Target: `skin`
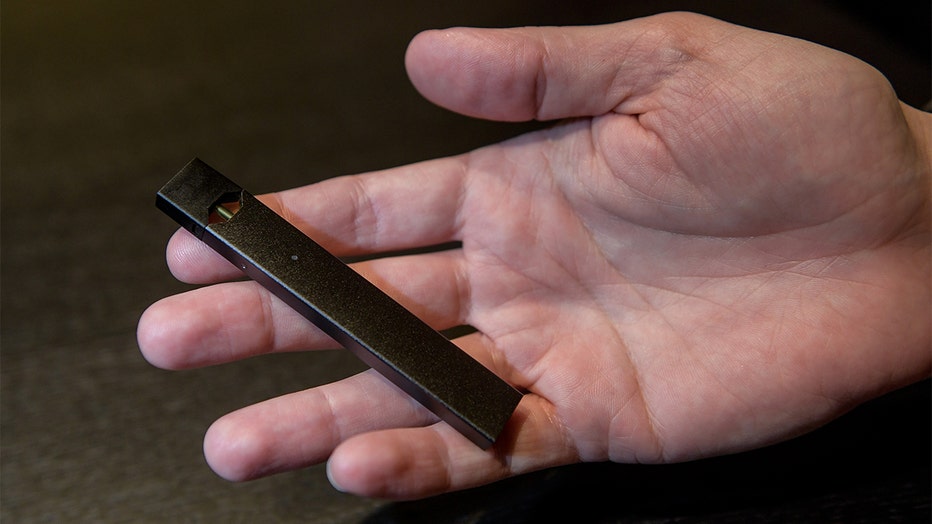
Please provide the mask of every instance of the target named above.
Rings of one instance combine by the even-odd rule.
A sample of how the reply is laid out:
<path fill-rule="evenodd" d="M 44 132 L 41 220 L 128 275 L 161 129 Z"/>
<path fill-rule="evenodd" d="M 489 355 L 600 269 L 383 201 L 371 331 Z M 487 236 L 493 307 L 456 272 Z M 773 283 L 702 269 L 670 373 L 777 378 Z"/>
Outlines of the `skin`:
<path fill-rule="evenodd" d="M 406 499 L 471 487 L 533 470 L 580 461 L 672 462 L 736 452 L 785 440 L 823 424 L 865 400 L 930 376 L 930 115 L 900 103 L 882 74 L 852 57 L 811 43 L 740 27 L 693 14 L 672 13 L 605 26 L 485 30 L 461 28 L 421 33 L 411 43 L 405 60 L 412 83 L 427 99 L 454 111 L 488 120 L 559 120 L 550 128 L 458 156 L 367 174 L 340 178 L 263 197 L 267 204 L 339 255 L 366 254 L 459 240 L 462 249 L 358 263 L 353 267 L 438 329 L 469 323 L 479 330 L 455 342 L 506 380 L 528 392 L 499 442 L 489 451 L 480 450 L 373 372 L 250 406 L 219 419 L 208 431 L 204 448 L 210 466 L 225 479 L 245 480 L 328 460 L 328 476 L 338 489 L 366 496 Z M 215 284 L 154 303 L 140 319 L 138 338 L 143 354 L 155 365 L 173 370 L 215 364 L 271 352 L 333 347 L 333 342 L 253 282 L 217 283 L 240 276 L 237 270 L 182 230 L 168 243 L 169 268 L 184 282 Z"/>

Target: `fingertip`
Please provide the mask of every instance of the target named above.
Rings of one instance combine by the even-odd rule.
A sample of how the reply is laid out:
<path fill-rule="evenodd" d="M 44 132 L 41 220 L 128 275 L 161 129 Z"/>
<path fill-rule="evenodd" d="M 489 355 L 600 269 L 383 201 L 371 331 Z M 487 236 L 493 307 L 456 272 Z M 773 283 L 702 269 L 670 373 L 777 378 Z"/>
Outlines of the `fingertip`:
<path fill-rule="evenodd" d="M 160 367 L 156 348 L 160 346 L 159 342 L 163 337 L 159 323 L 156 318 L 156 313 L 152 312 L 154 304 L 148 307 L 142 314 L 137 324 L 136 336 L 137 340 L 137 345 L 146 361 L 155 366 Z"/>
<path fill-rule="evenodd" d="M 449 30 L 431 29 L 422 31 L 415 35 L 409 43 L 406 50 L 404 60 L 405 66 L 410 78 L 417 88 L 425 79 L 423 73 L 423 69 L 427 67 L 433 66 L 435 61 L 442 58 L 442 42 L 440 41 Z"/>
<path fill-rule="evenodd" d="M 328 477 L 336 489 L 357 495 L 394 500 L 410 500 L 473 487 L 502 478 L 507 472 L 491 452 L 481 450 L 447 425 L 441 422 L 427 427 L 401 428 L 360 434 L 345 441 L 334 450 L 328 462 Z"/>
<path fill-rule="evenodd" d="M 535 118 L 534 83 L 528 81 L 528 62 L 533 60 L 533 51 L 529 53 L 527 45 L 531 40 L 517 39 L 500 32 L 467 28 L 452 28 L 440 30 L 429 30 L 420 33 L 413 38 L 406 51 L 405 64 L 411 83 L 425 98 L 442 107 L 469 116 L 501 121 L 526 121 Z"/>
<path fill-rule="evenodd" d="M 450 30 L 442 30 L 433 29 L 419 32 L 411 41 L 406 49 L 404 61 L 409 80 L 418 92 L 432 102 L 443 107 L 455 110 L 440 94 L 452 87 L 452 83 L 445 70 L 445 64 L 449 62 L 448 47 L 443 41 L 450 34 Z"/>
<path fill-rule="evenodd" d="M 410 71 L 412 66 L 417 66 L 424 58 L 424 54 L 431 50 L 431 42 L 443 31 L 438 29 L 429 29 L 417 33 L 408 44 L 405 55 L 404 60 L 406 68 Z"/>
<path fill-rule="evenodd" d="M 379 434 L 365 434 L 349 439 L 336 448 L 327 463 L 327 476 L 333 487 L 339 491 L 361 496 L 392 499 L 402 499 L 409 498 L 408 476 L 404 473 L 414 464 L 414 459 L 405 447 L 393 445 L 390 433 L 382 432 Z"/>
<path fill-rule="evenodd" d="M 272 453 L 274 444 L 263 431 L 258 431 L 246 424 L 237 423 L 235 412 L 217 420 L 209 427 L 204 437 L 203 452 L 209 467 L 220 477 L 233 482 L 241 482 L 263 476 L 263 465 Z"/>
<path fill-rule="evenodd" d="M 137 344 L 145 360 L 157 368 L 173 370 L 181 369 L 180 363 L 171 349 L 173 345 L 171 341 L 174 340 L 177 327 L 173 322 L 174 318 L 166 314 L 164 305 L 161 301 L 149 306 L 140 317 L 137 326 Z"/>
<path fill-rule="evenodd" d="M 213 326 L 211 319 L 206 317 L 200 309 L 190 306 L 188 293 L 164 298 L 149 306 L 140 317 L 137 327 L 137 343 L 142 354 L 149 363 L 159 368 L 169 370 L 183 370 L 211 363 L 212 354 L 208 352 L 198 352 L 193 349 L 202 346 L 205 334 L 211 332 Z"/>
<path fill-rule="evenodd" d="M 169 240 L 166 250 L 166 262 L 173 276 L 184 283 L 197 284 L 212 283 L 239 275 L 240 271 L 229 262 L 185 229 L 178 229 Z"/>

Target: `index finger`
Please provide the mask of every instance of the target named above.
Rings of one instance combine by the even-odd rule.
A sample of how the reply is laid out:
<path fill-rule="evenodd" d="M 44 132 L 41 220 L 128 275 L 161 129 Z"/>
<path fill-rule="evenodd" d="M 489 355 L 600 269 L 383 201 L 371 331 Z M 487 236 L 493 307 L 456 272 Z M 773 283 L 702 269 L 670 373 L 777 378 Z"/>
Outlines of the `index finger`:
<path fill-rule="evenodd" d="M 458 239 L 466 162 L 465 156 L 433 160 L 373 173 L 335 178 L 318 183 L 258 197 L 270 208 L 337 256 L 362 255 L 435 245 Z M 185 230 L 179 230 L 168 243 L 166 258 L 171 271 L 177 279 L 194 284 L 212 283 L 242 276 L 239 270 Z"/>

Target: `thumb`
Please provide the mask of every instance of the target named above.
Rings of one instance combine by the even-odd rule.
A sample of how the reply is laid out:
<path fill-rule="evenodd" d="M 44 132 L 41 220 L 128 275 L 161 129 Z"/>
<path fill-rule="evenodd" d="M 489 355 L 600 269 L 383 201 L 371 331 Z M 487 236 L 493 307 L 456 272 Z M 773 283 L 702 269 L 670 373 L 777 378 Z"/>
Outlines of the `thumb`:
<path fill-rule="evenodd" d="M 720 31 L 732 26 L 700 15 L 685 13 L 673 13 L 607 25 L 586 27 L 494 29 L 457 28 L 422 32 L 411 41 L 406 54 L 406 67 L 412 83 L 427 98 L 438 105 L 469 116 L 506 121 L 547 120 L 571 117 L 594 116 L 612 111 L 641 112 L 638 106 L 649 107 L 649 95 L 664 80 L 692 56 L 688 43 L 700 40 L 688 37 L 699 29 Z"/>

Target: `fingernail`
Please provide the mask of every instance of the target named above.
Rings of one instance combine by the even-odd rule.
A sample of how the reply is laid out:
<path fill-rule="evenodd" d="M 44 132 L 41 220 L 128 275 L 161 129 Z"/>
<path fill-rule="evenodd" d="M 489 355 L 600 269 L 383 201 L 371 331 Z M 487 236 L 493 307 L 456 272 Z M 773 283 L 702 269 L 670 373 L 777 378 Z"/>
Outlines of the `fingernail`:
<path fill-rule="evenodd" d="M 346 490 L 339 485 L 334 479 L 332 475 L 331 468 L 331 464 L 329 460 L 326 465 L 326 474 L 329 481 L 333 488 L 341 492 L 346 492 Z"/>

